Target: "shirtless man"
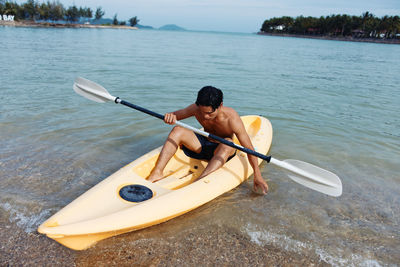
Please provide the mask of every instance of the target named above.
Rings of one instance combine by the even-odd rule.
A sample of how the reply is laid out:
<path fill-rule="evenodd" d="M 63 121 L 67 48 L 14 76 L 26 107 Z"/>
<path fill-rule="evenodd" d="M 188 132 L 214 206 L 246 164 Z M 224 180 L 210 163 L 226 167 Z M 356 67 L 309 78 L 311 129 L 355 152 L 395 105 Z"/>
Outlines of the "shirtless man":
<path fill-rule="evenodd" d="M 205 131 L 230 141 L 232 141 L 234 133 L 242 146 L 254 150 L 253 146 L 240 117 L 234 109 L 223 106 L 223 94 L 221 90 L 211 86 L 206 86 L 199 91 L 196 102 L 183 109 L 170 113 L 165 114 L 164 121 L 169 124 L 174 124 L 178 120 L 182 120 L 194 116 L 203 127 Z M 203 178 L 221 167 L 236 153 L 235 149 L 222 143 L 217 143 L 180 126 L 176 126 L 171 131 L 162 149 L 156 164 L 147 180 L 154 182 L 163 179 L 163 171 L 169 161 L 176 152 L 179 145 L 187 156 L 198 159 L 209 160 L 208 164 L 198 179 Z M 254 171 L 254 190 L 260 189 L 265 195 L 268 191 L 268 185 L 263 179 L 258 164 L 258 160 L 255 156 L 248 154 L 248 159 Z"/>

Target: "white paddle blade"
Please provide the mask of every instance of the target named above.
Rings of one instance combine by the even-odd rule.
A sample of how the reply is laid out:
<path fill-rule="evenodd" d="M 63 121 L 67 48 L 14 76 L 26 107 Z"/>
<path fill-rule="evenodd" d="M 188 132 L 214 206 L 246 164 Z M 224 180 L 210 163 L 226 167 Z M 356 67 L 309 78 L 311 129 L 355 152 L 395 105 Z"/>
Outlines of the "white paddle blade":
<path fill-rule="evenodd" d="M 331 172 L 306 162 L 290 159 L 284 160 L 284 162 L 289 165 L 292 172 L 287 175 L 296 182 L 301 184 L 309 188 L 331 196 L 337 197 L 342 194 L 342 184 L 340 179 L 338 176 Z"/>
<path fill-rule="evenodd" d="M 109 101 L 113 101 L 117 98 L 116 97 L 111 96 L 105 88 L 89 80 L 79 77 L 77 79 L 76 77 L 73 87 L 74 91 L 78 94 L 88 99 L 99 103 L 103 103 Z"/>
<path fill-rule="evenodd" d="M 320 192 L 328 195 L 337 197 L 342 194 L 342 185 L 341 181 L 339 177 L 333 173 L 311 164 L 301 161 L 297 160 L 289 159 L 282 161 L 278 160 L 274 158 L 271 158 L 270 163 L 290 171 L 291 173 L 287 175 L 292 179 L 292 180 L 309 188 Z"/>

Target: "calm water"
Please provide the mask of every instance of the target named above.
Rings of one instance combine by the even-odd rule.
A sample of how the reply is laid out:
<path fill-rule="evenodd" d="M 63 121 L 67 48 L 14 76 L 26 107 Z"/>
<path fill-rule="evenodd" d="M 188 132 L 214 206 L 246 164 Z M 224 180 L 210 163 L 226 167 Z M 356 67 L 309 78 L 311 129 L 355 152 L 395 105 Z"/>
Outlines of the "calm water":
<path fill-rule="evenodd" d="M 286 251 L 299 253 L 307 257 L 318 257 L 321 263 L 343 266 L 396 266 L 400 261 L 400 115 L 400 46 L 258 36 L 246 34 L 78 29 L 39 29 L 0 27 L 0 230 L 20 229 L 19 238 L 3 238 L 0 243 L 16 242 L 13 246 L 22 246 L 23 236 L 36 235 L 36 227 L 51 215 L 110 174 L 141 155 L 161 145 L 171 128 L 156 119 L 119 105 L 94 103 L 75 94 L 72 89 L 74 77 L 81 76 L 100 83 L 114 95 L 161 113 L 184 107 L 194 101 L 198 89 L 205 85 L 215 85 L 225 92 L 224 104 L 235 108 L 241 115 L 256 114 L 269 118 L 274 128 L 274 136 L 271 154 L 279 159 L 293 158 L 309 162 L 338 174 L 342 179 L 344 194 L 339 198 L 332 198 L 298 185 L 287 178 L 285 172 L 267 164 L 262 165 L 263 177 L 269 182 L 270 192 L 266 197 L 256 196 L 250 190 L 250 181 L 201 208 L 161 226 L 174 231 L 177 224 L 183 229 L 192 227 L 194 235 L 200 224 L 219 225 L 236 229 L 250 238 L 255 245 L 270 245 Z M 186 120 L 190 125 L 199 126 L 194 120 Z M 101 242 L 93 249 L 101 251 Z M 59 245 L 58 251 L 67 250 Z M 8 253 L 4 246 L 0 252 Z"/>

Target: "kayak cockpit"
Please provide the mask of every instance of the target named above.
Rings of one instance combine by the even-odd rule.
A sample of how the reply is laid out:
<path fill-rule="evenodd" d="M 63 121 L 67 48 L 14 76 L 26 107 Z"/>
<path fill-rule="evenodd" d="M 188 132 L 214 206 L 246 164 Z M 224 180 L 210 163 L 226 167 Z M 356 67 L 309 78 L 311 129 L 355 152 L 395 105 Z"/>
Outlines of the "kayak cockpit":
<path fill-rule="evenodd" d="M 204 161 L 188 158 L 180 148 L 176 153 L 167 165 L 164 171 L 164 178 L 153 184 L 155 184 L 166 189 L 175 190 L 183 187 L 195 181 L 204 169 L 207 163 Z M 155 165 L 159 154 L 158 153 L 153 156 L 149 158 L 141 163 L 133 167 L 133 172 L 137 175 L 146 180 Z"/>
<path fill-rule="evenodd" d="M 198 178 L 206 166 L 207 162 L 205 161 L 194 159 L 187 157 L 179 147 L 176 153 L 167 165 L 164 171 L 164 178 L 154 183 L 166 189 L 175 190 L 191 184 Z M 147 179 L 155 165 L 160 151 L 158 151 L 144 161 L 133 167 L 133 172 L 144 179 Z M 258 117 L 248 116 L 250 117 L 242 117 L 247 132 L 251 139 L 257 135 L 261 127 L 262 120 Z M 235 135 L 233 141 L 237 144 L 240 144 Z"/>

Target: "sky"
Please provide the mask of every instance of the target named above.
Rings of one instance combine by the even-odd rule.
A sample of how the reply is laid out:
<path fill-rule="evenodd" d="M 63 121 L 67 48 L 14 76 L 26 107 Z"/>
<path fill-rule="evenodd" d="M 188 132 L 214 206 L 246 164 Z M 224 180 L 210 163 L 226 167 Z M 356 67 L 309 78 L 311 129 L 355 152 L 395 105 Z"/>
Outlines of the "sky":
<path fill-rule="evenodd" d="M 105 12 L 104 18 L 113 18 L 116 13 L 119 21 L 128 20 L 132 17 L 137 16 L 141 25 L 148 25 L 157 28 L 167 24 L 174 24 L 190 30 L 237 32 L 253 33 L 259 31 L 264 21 L 273 17 L 289 16 L 296 17 L 301 15 L 317 17 L 335 14 L 362 15 L 366 10 L 378 17 L 400 15 L 400 0 L 168 0 L 134 0 L 130 1 L 124 0 L 58 0 L 66 7 L 74 5 L 81 7 L 89 7 L 93 10 L 100 6 Z M 27 1 L 17 1 L 23 3 Z"/>

